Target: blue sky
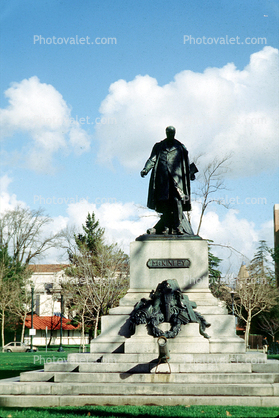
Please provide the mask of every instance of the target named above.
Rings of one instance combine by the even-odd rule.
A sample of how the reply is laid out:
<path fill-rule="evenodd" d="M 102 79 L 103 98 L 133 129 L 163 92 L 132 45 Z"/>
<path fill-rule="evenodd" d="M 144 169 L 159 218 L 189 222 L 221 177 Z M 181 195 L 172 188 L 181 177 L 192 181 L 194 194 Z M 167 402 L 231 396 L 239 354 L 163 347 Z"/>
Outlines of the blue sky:
<path fill-rule="evenodd" d="M 54 220 L 54 230 L 72 224 L 81 225 L 88 211 L 94 210 L 107 231 L 108 239 L 118 241 L 127 252 L 129 242 L 151 225 L 150 212 L 145 209 L 148 179 L 141 179 L 139 172 L 149 155 L 154 143 L 164 138 L 165 127 L 171 123 L 177 127 L 177 138 L 185 144 L 193 159 L 202 153 L 200 171 L 216 157 L 232 154 L 225 177 L 227 189 L 215 197 L 227 200 L 236 199 L 229 210 L 217 205 L 209 207 L 200 235 L 217 243 L 231 245 L 247 257 L 252 256 L 259 239 L 266 239 L 271 246 L 273 242 L 272 227 L 273 205 L 278 202 L 278 79 L 275 65 L 278 60 L 278 3 L 274 1 L 169 1 L 142 1 L 26 0 L 3 0 L 1 10 L 1 90 L 0 101 L 2 124 L 1 147 L 1 212 L 20 203 L 36 210 L 41 205 Z M 198 220 L 199 206 L 194 203 L 192 216 L 194 227 Z M 51 253 L 46 261 L 57 262 L 55 254 Z M 79 38 L 89 39 L 88 43 L 72 43 Z M 193 186 L 193 193 L 199 185 L 198 180 Z M 233 268 L 227 264 L 223 269 Z"/>

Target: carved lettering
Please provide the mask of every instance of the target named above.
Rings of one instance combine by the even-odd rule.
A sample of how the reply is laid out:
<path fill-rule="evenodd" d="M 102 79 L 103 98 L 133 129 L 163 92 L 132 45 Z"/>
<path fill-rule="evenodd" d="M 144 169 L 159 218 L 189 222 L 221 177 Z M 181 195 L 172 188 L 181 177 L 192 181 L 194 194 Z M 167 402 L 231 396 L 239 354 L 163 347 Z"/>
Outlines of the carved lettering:
<path fill-rule="evenodd" d="M 189 259 L 148 259 L 147 264 L 148 268 L 189 268 L 191 263 Z"/>

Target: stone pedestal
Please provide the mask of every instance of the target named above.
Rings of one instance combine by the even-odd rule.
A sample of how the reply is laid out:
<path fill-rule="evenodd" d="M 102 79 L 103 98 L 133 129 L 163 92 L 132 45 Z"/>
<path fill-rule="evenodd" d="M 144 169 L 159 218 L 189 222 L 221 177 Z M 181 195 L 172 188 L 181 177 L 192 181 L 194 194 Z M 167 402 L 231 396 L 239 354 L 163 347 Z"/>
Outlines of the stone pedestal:
<path fill-rule="evenodd" d="M 130 405 L 214 405 L 277 406 L 279 402 L 279 365 L 272 362 L 268 364 L 266 354 L 258 352 L 244 353 L 244 341 L 235 335 L 235 318 L 227 313 L 226 308 L 213 297 L 208 287 L 208 262 L 207 243 L 198 237 L 187 240 L 183 237 L 142 237 L 131 245 L 131 275 L 130 288 L 118 307 L 110 310 L 109 315 L 102 317 L 102 334 L 91 343 L 91 353 L 69 353 L 67 362 L 46 363 L 43 370 L 21 373 L 20 381 L 0 383 L 0 402 L 1 406 L 22 407 L 39 406 Z M 197 303 L 197 310 L 213 325 L 205 330 L 212 337 L 208 340 L 199 334 L 199 326 L 196 322 L 183 325 L 179 334 L 174 338 L 169 338 L 167 343 L 170 356 L 167 363 L 159 363 L 158 358 L 159 353 L 157 339 L 150 335 L 146 325 L 138 325 L 132 337 L 129 332 L 129 314 L 141 297 L 149 298 L 149 292 L 163 280 L 176 279 L 180 287 L 189 298 Z M 169 329 L 170 323 L 163 323 L 158 326 L 165 332 Z"/>
<path fill-rule="evenodd" d="M 168 340 L 169 350 L 174 353 L 245 353 L 245 347 L 244 340 L 235 335 L 235 316 L 229 315 L 223 303 L 216 299 L 209 290 L 208 271 L 208 246 L 206 241 L 197 236 L 192 237 L 178 236 L 156 236 L 144 235 L 131 243 L 130 260 L 130 288 L 125 296 L 121 299 L 118 307 L 110 310 L 109 315 L 102 317 L 101 322 L 102 332 L 100 336 L 91 342 L 91 353 L 110 353 L 114 352 L 133 353 L 158 353 L 157 339 L 148 334 L 147 326 L 138 326 L 135 335 L 131 336 L 129 329 L 129 316 L 135 305 L 142 298 L 148 299 L 151 291 L 157 287 L 163 280 L 176 279 L 183 293 L 187 294 L 190 300 L 196 302 L 197 309 L 212 326 L 206 331 L 211 337 L 209 341 L 199 334 L 198 324 L 188 324 L 182 326 L 182 330 L 176 338 Z"/>

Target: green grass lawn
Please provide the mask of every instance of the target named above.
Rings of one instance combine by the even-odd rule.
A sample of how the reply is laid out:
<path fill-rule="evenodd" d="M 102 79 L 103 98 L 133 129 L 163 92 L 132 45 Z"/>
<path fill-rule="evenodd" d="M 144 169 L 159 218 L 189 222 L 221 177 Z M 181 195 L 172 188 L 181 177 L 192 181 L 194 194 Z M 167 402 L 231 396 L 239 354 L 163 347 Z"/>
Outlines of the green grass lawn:
<path fill-rule="evenodd" d="M 204 417 L 209 418 L 225 418 L 230 417 L 247 418 L 245 417 L 254 418 L 254 417 L 261 418 L 276 417 L 279 413 L 279 407 L 268 408 L 254 407 L 220 406 L 194 406 L 187 405 L 183 406 L 166 407 L 150 406 L 123 406 L 117 407 L 99 406 L 74 407 L 46 408 L 28 408 L 24 409 L 14 408 L 0 408 L 0 418 L 78 418 L 82 417 L 111 418 L 146 418 L 144 417 L 185 418 L 187 417 L 196 418 Z"/>
<path fill-rule="evenodd" d="M 49 408 L 0 408 L 0 418 L 75 418 L 79 417 L 116 418 L 129 418 L 136 417 L 140 418 L 149 417 L 169 417 L 173 418 L 186 417 L 208 417 L 212 418 L 219 417 L 239 417 L 243 418 L 250 417 L 255 417 L 259 418 L 264 417 L 275 417 L 279 416 L 279 408 L 244 407 L 230 406 L 186 406 L 166 407 L 146 406 L 138 407 L 130 406 L 112 407 L 100 406 Z M 48 352 L 42 351 L 35 353 L 0 353 L 0 379 L 17 376 L 24 371 L 34 370 L 43 368 L 44 362 L 51 361 L 66 360 L 69 352 L 79 352 L 79 346 L 73 347 L 66 347 L 64 352 L 57 352 L 58 347 L 52 347 Z M 279 355 L 274 355 L 267 358 L 276 358 L 279 360 Z"/>
<path fill-rule="evenodd" d="M 40 351 L 32 353 L 28 352 L 22 353 L 0 353 L 0 379 L 3 379 L 18 376 L 21 372 L 42 369 L 44 368 L 44 363 L 46 362 L 57 361 L 61 360 L 62 361 L 67 359 L 67 355 L 72 352 L 79 352 L 79 346 L 66 346 L 64 352 L 57 352 L 59 346 L 52 346 L 46 353 L 44 348 L 38 350 Z"/>
<path fill-rule="evenodd" d="M 44 368 L 44 362 L 59 361 L 59 359 L 62 361 L 67 359 L 67 355 L 70 353 L 79 352 L 79 346 L 68 346 L 64 347 L 65 351 L 63 352 L 57 352 L 59 346 L 52 346 L 46 353 L 44 348 L 39 348 L 39 351 L 35 353 L 0 353 L 0 379 L 3 379 L 18 376 L 21 372 L 42 369 Z M 279 359 L 279 355 L 268 355 L 268 359 Z"/>

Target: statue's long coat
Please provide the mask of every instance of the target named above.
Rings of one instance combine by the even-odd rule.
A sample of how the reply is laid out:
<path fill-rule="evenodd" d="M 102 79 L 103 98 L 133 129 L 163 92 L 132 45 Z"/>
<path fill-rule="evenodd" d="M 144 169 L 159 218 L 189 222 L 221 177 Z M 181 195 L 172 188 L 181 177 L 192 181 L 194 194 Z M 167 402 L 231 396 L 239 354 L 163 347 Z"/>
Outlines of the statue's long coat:
<path fill-rule="evenodd" d="M 153 148 L 150 157 L 147 161 L 144 168 L 147 172 L 152 170 L 149 186 L 149 189 L 147 205 L 150 209 L 154 209 L 159 211 L 160 201 L 168 200 L 171 193 L 172 182 L 182 202 L 183 211 L 187 211 L 191 210 L 190 193 L 190 173 L 188 152 L 184 145 L 174 138 L 172 145 L 168 150 L 167 144 L 168 145 L 167 139 L 165 139 L 160 142 L 156 143 Z"/>

